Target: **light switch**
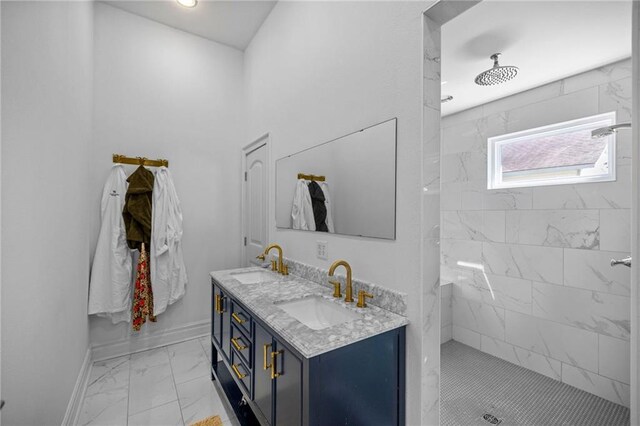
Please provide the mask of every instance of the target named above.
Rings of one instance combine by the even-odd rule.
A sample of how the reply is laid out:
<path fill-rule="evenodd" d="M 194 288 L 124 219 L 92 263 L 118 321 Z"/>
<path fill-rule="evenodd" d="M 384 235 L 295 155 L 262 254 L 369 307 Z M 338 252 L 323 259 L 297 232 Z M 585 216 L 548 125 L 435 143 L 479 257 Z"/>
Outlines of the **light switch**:
<path fill-rule="evenodd" d="M 328 256 L 327 241 L 317 241 L 317 258 L 327 260 Z"/>

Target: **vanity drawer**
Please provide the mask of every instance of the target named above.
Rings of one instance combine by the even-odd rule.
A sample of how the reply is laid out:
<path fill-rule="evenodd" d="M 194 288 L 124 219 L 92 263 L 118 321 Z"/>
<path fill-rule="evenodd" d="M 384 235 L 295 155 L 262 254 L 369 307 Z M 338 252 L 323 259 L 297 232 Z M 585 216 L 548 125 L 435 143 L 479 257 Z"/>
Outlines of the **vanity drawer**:
<path fill-rule="evenodd" d="M 246 365 L 251 368 L 252 366 L 252 348 L 251 340 L 245 336 L 245 334 L 239 331 L 239 326 L 234 322 L 232 325 L 231 336 L 230 340 L 231 346 L 240 356 Z"/>
<path fill-rule="evenodd" d="M 239 329 L 246 333 L 247 336 L 251 336 L 252 317 L 249 313 L 236 303 L 234 301 L 232 305 L 231 318 L 231 322 L 235 325 L 237 325 Z"/>
<path fill-rule="evenodd" d="M 253 399 L 252 390 L 252 383 L 251 370 L 247 366 L 235 350 L 232 350 L 231 361 L 231 372 L 234 378 L 244 389 L 248 393 L 249 399 Z"/>

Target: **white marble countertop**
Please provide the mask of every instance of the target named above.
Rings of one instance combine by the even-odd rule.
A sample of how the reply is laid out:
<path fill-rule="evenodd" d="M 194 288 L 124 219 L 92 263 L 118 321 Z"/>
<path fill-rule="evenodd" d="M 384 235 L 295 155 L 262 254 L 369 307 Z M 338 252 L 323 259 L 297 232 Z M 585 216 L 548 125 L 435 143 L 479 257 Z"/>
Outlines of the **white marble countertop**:
<path fill-rule="evenodd" d="M 258 267 L 236 269 L 211 272 L 211 277 L 229 294 L 251 310 L 253 314 L 269 326 L 305 357 L 310 358 L 376 335 L 401 327 L 408 324 L 407 318 L 369 304 L 366 308 L 357 308 L 355 303 L 345 303 L 343 299 L 332 298 L 332 290 L 328 288 L 294 275 L 284 276 L 273 273 L 273 279 L 255 284 L 242 284 L 232 276 L 236 272 L 267 271 Z M 311 296 L 321 296 L 361 315 L 361 318 L 319 330 L 311 329 L 278 307 L 274 302 L 295 300 Z"/>

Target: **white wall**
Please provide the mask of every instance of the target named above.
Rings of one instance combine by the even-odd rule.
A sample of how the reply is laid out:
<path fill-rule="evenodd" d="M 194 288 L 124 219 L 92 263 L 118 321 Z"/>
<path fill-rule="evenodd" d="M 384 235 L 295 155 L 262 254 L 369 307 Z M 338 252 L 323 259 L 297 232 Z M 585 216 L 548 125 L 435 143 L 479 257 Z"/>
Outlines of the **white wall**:
<path fill-rule="evenodd" d="M 278 2 L 245 53 L 245 71 L 248 117 L 248 142 L 268 131 L 272 137 L 272 167 L 276 159 L 393 117 L 398 117 L 397 240 L 386 241 L 331 235 L 321 235 L 328 243 L 329 262 L 315 258 L 315 244 L 318 234 L 276 229 L 274 211 L 270 211 L 270 239 L 283 245 L 285 255 L 309 264 L 327 268 L 334 259 L 345 258 L 351 263 L 355 276 L 409 294 L 408 315 L 410 322 L 407 339 L 407 402 L 408 424 L 420 424 L 421 321 L 421 205 L 422 147 L 421 134 L 422 100 L 422 12 L 430 2 Z M 272 189 L 270 205 L 276 205 Z"/>
<path fill-rule="evenodd" d="M 446 117 L 442 120 L 442 273 L 444 282 L 453 282 L 453 339 L 618 403 L 629 406 L 630 301 L 631 277 L 629 268 L 609 266 L 610 259 L 627 257 L 630 251 L 631 163 L 631 132 L 620 131 L 617 135 L 617 181 L 496 190 L 487 190 L 486 139 L 490 137 L 603 113 L 616 111 L 618 123 L 631 121 L 631 60 L 626 60 L 571 77 Z M 486 275 L 457 265 L 459 261 L 484 264 Z"/>
<path fill-rule="evenodd" d="M 2 396 L 7 402 L 1 413 L 6 425 L 60 424 L 88 347 L 87 294 L 89 240 L 87 234 L 89 215 L 87 207 L 88 188 L 89 144 L 91 139 L 92 47 L 93 18 L 91 2 L 2 2 L 2 247 Z"/>
<path fill-rule="evenodd" d="M 111 153 L 168 159 L 184 214 L 184 254 L 189 280 L 185 297 L 159 316 L 157 324 L 147 323 L 140 333 L 132 333 L 129 324 L 112 325 L 109 320 L 91 317 L 91 345 L 102 345 L 112 342 L 129 342 L 133 347 L 140 336 L 161 335 L 167 330 L 210 320 L 210 289 L 208 273 L 213 270 L 240 266 L 240 146 L 246 141 L 241 124 L 243 108 L 243 56 L 242 52 L 128 13 L 98 2 L 95 7 L 95 60 L 94 145 L 91 152 L 92 163 L 90 179 L 91 249 L 94 250 L 99 228 L 99 207 L 101 190 L 111 166 Z M 127 172 L 132 172 L 136 167 L 130 166 Z"/>

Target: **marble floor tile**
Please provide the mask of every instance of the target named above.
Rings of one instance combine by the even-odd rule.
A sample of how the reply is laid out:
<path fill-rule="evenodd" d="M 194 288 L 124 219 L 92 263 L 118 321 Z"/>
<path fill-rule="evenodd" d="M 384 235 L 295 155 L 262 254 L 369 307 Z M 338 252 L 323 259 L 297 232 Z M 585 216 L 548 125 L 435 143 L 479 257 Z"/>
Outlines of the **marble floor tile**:
<path fill-rule="evenodd" d="M 168 363 L 151 366 L 144 368 L 132 369 L 130 383 L 129 406 L 129 415 L 134 414 L 177 400 L 177 396 L 170 364 Z"/>
<path fill-rule="evenodd" d="M 209 377 L 203 377 L 183 383 L 177 385 L 178 396 L 185 424 L 188 425 L 195 422 L 214 415 L 218 415 L 223 421 L 233 417 L 233 412 L 227 411 L 221 397 L 217 392 Z"/>
<path fill-rule="evenodd" d="M 212 353 L 211 339 L 208 335 L 207 337 L 199 339 L 200 342 L 202 346 L 209 361 L 211 361 Z"/>
<path fill-rule="evenodd" d="M 136 369 L 142 369 L 157 365 L 169 363 L 169 358 L 167 350 L 167 346 L 136 353 L 131 355 L 131 365 L 132 371 Z"/>
<path fill-rule="evenodd" d="M 102 361 L 98 361 L 94 363 L 91 369 L 91 373 L 85 394 L 85 398 L 110 390 L 122 388 L 128 389 L 129 384 L 130 364 L 130 356 L 126 356 Z"/>
<path fill-rule="evenodd" d="M 183 383 L 201 377 L 210 377 L 210 363 L 200 342 L 196 339 L 169 346 L 168 351 L 175 381 L 176 384 Z"/>
<path fill-rule="evenodd" d="M 128 426 L 180 426 L 184 425 L 182 418 L 180 406 L 176 400 L 162 405 L 139 413 L 129 417 L 128 422 Z"/>
<path fill-rule="evenodd" d="M 81 426 L 110 425 L 125 425 L 127 420 L 128 398 L 128 382 L 126 386 L 108 390 L 101 390 L 101 392 L 91 395 L 86 395 L 84 399 L 77 424 Z"/>

